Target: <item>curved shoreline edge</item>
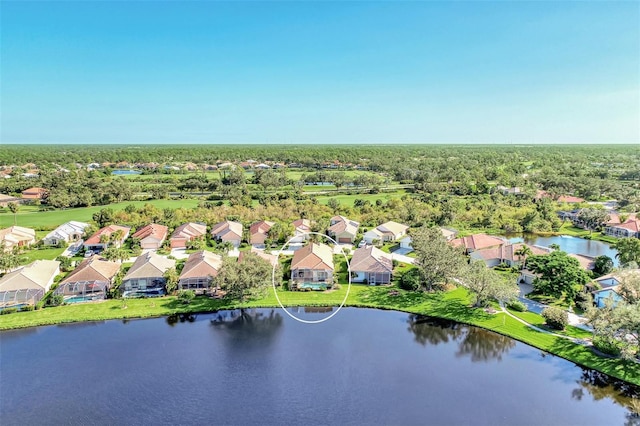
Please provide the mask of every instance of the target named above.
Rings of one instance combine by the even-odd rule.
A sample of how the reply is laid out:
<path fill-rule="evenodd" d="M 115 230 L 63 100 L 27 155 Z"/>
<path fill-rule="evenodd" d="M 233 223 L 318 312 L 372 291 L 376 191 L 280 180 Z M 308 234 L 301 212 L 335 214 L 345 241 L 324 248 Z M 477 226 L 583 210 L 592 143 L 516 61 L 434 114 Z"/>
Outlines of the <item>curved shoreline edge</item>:
<path fill-rule="evenodd" d="M 640 363 L 598 356 L 589 348 L 561 337 L 535 330 L 502 311 L 490 315 L 481 309 L 469 307 L 469 295 L 463 288 L 444 293 L 421 294 L 408 292 L 392 295 L 388 288 L 370 288 L 357 286 L 357 291 L 350 295 L 343 307 L 368 308 L 395 311 L 444 319 L 485 329 L 511 338 L 567 360 L 583 367 L 599 371 L 617 379 L 640 386 Z M 71 305 L 34 311 L 15 313 L 0 317 L 0 331 L 34 327 L 96 321 L 153 318 L 164 317 L 175 314 L 202 314 L 220 311 L 247 308 L 281 308 L 274 297 L 246 302 L 237 302 L 218 299 L 200 298 L 188 305 L 181 305 L 174 296 L 160 298 L 128 300 L 126 306 L 118 298 L 98 303 Z M 296 297 L 297 300 L 287 300 L 283 303 L 285 307 L 303 306 L 337 307 L 340 303 L 333 300 L 315 300 L 311 297 Z M 336 298 L 342 299 L 343 295 L 337 293 Z"/>

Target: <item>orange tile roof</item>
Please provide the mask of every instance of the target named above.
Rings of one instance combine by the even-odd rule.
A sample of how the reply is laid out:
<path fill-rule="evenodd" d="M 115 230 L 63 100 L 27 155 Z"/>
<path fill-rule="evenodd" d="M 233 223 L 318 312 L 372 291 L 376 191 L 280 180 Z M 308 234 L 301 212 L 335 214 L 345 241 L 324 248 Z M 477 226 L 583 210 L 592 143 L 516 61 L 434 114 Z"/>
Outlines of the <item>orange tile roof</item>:
<path fill-rule="evenodd" d="M 109 225 L 99 230 L 86 240 L 84 244 L 87 245 L 91 245 L 100 244 L 100 239 L 101 235 L 110 235 L 115 232 L 119 230 L 123 230 L 123 237 L 122 242 L 127 238 L 130 228 L 125 226 L 117 225 Z"/>
<path fill-rule="evenodd" d="M 147 225 L 140 229 L 132 235 L 133 238 L 144 239 L 150 237 L 154 238 L 160 241 L 166 238 L 168 231 L 168 227 L 163 225 L 157 224 L 151 224 Z"/>
<path fill-rule="evenodd" d="M 312 243 L 296 251 L 294 254 L 291 265 L 291 269 L 318 269 L 325 270 L 327 269 L 334 270 L 333 257 L 333 251 L 328 245 Z"/>
<path fill-rule="evenodd" d="M 458 238 L 451 240 L 451 244 L 457 247 L 463 247 L 468 250 L 477 250 L 481 249 L 500 245 L 505 244 L 505 240 L 501 238 L 484 234 L 475 234 L 469 236 Z"/>

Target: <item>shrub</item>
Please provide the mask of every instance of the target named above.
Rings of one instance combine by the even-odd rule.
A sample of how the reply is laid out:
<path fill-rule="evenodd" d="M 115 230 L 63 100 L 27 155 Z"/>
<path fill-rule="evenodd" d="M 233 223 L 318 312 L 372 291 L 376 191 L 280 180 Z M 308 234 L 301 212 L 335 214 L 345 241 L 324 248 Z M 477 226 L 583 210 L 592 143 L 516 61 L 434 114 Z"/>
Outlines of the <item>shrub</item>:
<path fill-rule="evenodd" d="M 403 289 L 413 291 L 421 289 L 421 280 L 420 271 L 417 269 L 412 269 L 407 271 L 401 276 L 400 281 L 400 287 Z"/>
<path fill-rule="evenodd" d="M 51 294 L 47 299 L 45 303 L 45 307 L 46 306 L 52 307 L 61 305 L 64 303 L 64 299 L 63 295 L 59 294 Z"/>
<path fill-rule="evenodd" d="M 17 312 L 18 310 L 18 308 L 13 307 L 11 308 L 7 308 L 0 310 L 0 315 L 5 315 Z"/>
<path fill-rule="evenodd" d="M 523 303 L 519 301 L 511 301 L 507 306 L 508 309 L 519 312 L 526 312 L 527 310 L 527 306 Z"/>
<path fill-rule="evenodd" d="M 621 349 L 618 342 L 614 338 L 602 336 L 595 336 L 592 341 L 594 348 L 603 353 L 614 356 L 619 356 L 621 352 Z"/>
<path fill-rule="evenodd" d="M 548 327 L 558 330 L 563 330 L 568 324 L 568 313 L 562 309 L 557 307 L 550 306 L 544 309 L 541 314 L 545 320 Z"/>
<path fill-rule="evenodd" d="M 34 306 L 32 305 L 25 305 L 20 308 L 20 311 L 32 311 L 34 310 Z"/>
<path fill-rule="evenodd" d="M 195 297 L 195 292 L 192 290 L 182 290 L 178 292 L 178 296 L 177 297 L 179 301 L 183 304 L 190 304 L 191 302 Z"/>

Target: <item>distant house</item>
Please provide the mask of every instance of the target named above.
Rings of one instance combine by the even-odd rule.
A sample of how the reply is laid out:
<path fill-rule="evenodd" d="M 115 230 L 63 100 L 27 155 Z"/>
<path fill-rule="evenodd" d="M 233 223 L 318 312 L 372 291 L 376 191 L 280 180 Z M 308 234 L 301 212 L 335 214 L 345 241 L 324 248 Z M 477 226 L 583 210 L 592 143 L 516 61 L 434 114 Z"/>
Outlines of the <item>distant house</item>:
<path fill-rule="evenodd" d="M 112 244 L 116 247 L 121 247 L 129 236 L 130 228 L 125 226 L 117 225 L 110 225 L 100 229 L 85 241 L 83 245 L 86 250 L 91 250 L 95 252 L 99 252 L 105 249 Z M 111 235 L 119 231 L 122 231 L 122 237 L 116 241 L 112 241 Z"/>
<path fill-rule="evenodd" d="M 205 238 L 206 234 L 206 225 L 202 223 L 189 222 L 182 225 L 175 229 L 170 238 L 170 244 L 171 248 L 185 248 L 188 242 L 200 238 Z"/>
<path fill-rule="evenodd" d="M 516 253 L 525 246 L 530 249 L 533 255 L 542 255 L 549 254 L 552 250 L 545 247 L 527 245 L 522 243 L 511 244 L 507 243 L 492 247 L 475 250 L 470 253 L 470 259 L 473 261 L 484 261 L 487 267 L 494 267 L 504 263 L 512 267 L 521 265 L 524 258 Z"/>
<path fill-rule="evenodd" d="M 43 239 L 43 244 L 53 246 L 63 243 L 67 244 L 82 240 L 85 230 L 90 226 L 88 223 L 73 221 L 68 222 L 59 226 L 53 231 L 46 235 Z"/>
<path fill-rule="evenodd" d="M 21 193 L 23 200 L 30 201 L 40 201 L 48 196 L 48 192 L 46 189 L 38 187 L 32 187 L 25 190 Z"/>
<path fill-rule="evenodd" d="M 260 258 L 267 262 L 274 268 L 278 263 L 278 256 L 271 254 L 264 252 L 266 251 L 255 249 L 257 248 L 252 247 L 250 252 L 256 255 Z M 238 262 L 242 262 L 243 259 L 247 252 L 242 250 L 239 255 Z"/>
<path fill-rule="evenodd" d="M 120 288 L 123 289 L 123 296 L 142 295 L 160 295 L 164 294 L 164 288 L 166 280 L 163 274 L 169 269 L 175 267 L 176 260 L 168 259 L 153 252 L 147 252 L 137 258 L 135 262 L 124 277 Z"/>
<path fill-rule="evenodd" d="M 635 218 L 628 218 L 624 223 L 610 224 L 605 227 L 605 234 L 613 237 L 620 238 L 640 238 L 640 220 Z"/>
<path fill-rule="evenodd" d="M 119 263 L 108 261 L 96 255 L 82 261 L 58 286 L 54 293 L 63 295 L 66 302 L 78 302 L 105 299 L 108 291 L 111 287 L 119 271 L 121 265 Z"/>
<path fill-rule="evenodd" d="M 372 285 L 383 284 L 390 284 L 393 271 L 393 263 L 390 255 L 373 246 L 367 246 L 356 249 L 353 255 L 350 264 L 352 282 L 365 283 Z"/>
<path fill-rule="evenodd" d="M 500 185 L 496 186 L 496 190 L 504 195 L 514 195 L 521 194 L 521 191 L 522 192 L 520 187 L 507 187 Z"/>
<path fill-rule="evenodd" d="M 39 301 L 50 288 L 54 281 L 54 279 L 60 272 L 59 268 L 60 262 L 49 260 L 38 260 L 6 274 L 0 280 L 0 308 L 4 308 L 14 306 L 33 305 Z"/>
<path fill-rule="evenodd" d="M 442 234 L 448 242 L 456 238 L 458 232 L 454 229 L 446 228 L 441 227 L 440 230 Z"/>
<path fill-rule="evenodd" d="M 399 240 L 400 246 L 400 248 L 406 251 L 407 250 L 412 251 L 413 249 L 411 243 L 412 245 L 412 237 L 408 235 Z"/>
<path fill-rule="evenodd" d="M 555 200 L 559 203 L 567 203 L 572 204 L 586 202 L 583 198 L 573 196 L 565 195 L 560 195 L 555 197 Z M 542 190 L 538 190 L 535 197 L 536 199 L 547 198 L 553 198 L 552 194 Z"/>
<path fill-rule="evenodd" d="M 168 233 L 168 227 L 163 225 L 155 224 L 149 224 L 140 229 L 131 236 L 134 238 L 139 239 L 141 249 L 159 249 L 162 245 L 167 237 Z"/>
<path fill-rule="evenodd" d="M 232 244 L 236 248 L 240 246 L 242 240 L 243 228 L 242 224 L 238 222 L 230 221 L 225 221 L 216 224 L 212 226 L 211 233 L 212 237 L 216 240 L 220 242 L 228 242 Z"/>
<path fill-rule="evenodd" d="M 518 282 L 521 283 L 525 284 L 532 285 L 535 280 L 539 275 L 539 274 L 527 269 L 524 269 L 520 271 L 520 275 L 518 278 Z"/>
<path fill-rule="evenodd" d="M 180 275 L 178 287 L 182 290 L 193 290 L 197 292 L 206 292 L 210 287 L 214 277 L 217 276 L 222 265 L 222 257 L 214 253 L 202 250 L 191 254 L 188 258 Z"/>
<path fill-rule="evenodd" d="M 462 247 L 465 251 L 468 254 L 474 251 L 491 247 L 499 246 L 508 243 L 505 239 L 485 234 L 476 234 L 454 239 L 449 242 L 456 247 Z"/>
<path fill-rule="evenodd" d="M 592 293 L 595 305 L 599 308 L 605 307 L 610 299 L 614 306 L 623 299 L 618 293 L 619 286 L 617 285 L 593 291 Z"/>
<path fill-rule="evenodd" d="M 307 240 L 307 233 L 311 232 L 311 221 L 308 219 L 298 219 L 294 221 L 293 220 L 292 224 L 294 228 L 294 238 L 290 239 L 290 243 L 296 244 L 300 244 Z"/>
<path fill-rule="evenodd" d="M 364 233 L 363 239 L 368 244 L 372 244 L 376 241 L 381 242 L 387 242 L 396 241 L 405 236 L 409 227 L 399 223 L 390 221 L 382 224 L 375 228 Z"/>
<path fill-rule="evenodd" d="M 4 251 L 9 251 L 16 247 L 28 247 L 36 242 L 36 235 L 35 230 L 19 226 L 13 226 L 4 229 L 0 229 L 0 247 L 4 247 Z"/>
<path fill-rule="evenodd" d="M 591 271 L 594 269 L 595 265 L 595 257 L 579 254 L 575 254 L 571 253 L 567 255 L 577 260 L 580 264 L 580 265 L 584 270 Z"/>
<path fill-rule="evenodd" d="M 14 203 L 18 204 L 22 203 L 23 199 L 4 194 L 0 194 L 0 207 L 7 207 L 10 203 Z"/>
<path fill-rule="evenodd" d="M 338 243 L 345 244 L 353 244 L 357 235 L 360 223 L 339 215 L 331 218 L 330 221 L 330 227 L 326 233 Z"/>
<path fill-rule="evenodd" d="M 258 248 L 265 248 L 265 242 L 268 237 L 268 233 L 271 228 L 276 222 L 262 220 L 254 223 L 250 227 L 250 233 L 249 242 L 253 247 Z"/>
<path fill-rule="evenodd" d="M 333 287 L 333 274 L 334 270 L 333 255 L 332 249 L 328 245 L 312 243 L 295 252 L 291 264 L 291 288 L 306 288 L 321 289 Z"/>

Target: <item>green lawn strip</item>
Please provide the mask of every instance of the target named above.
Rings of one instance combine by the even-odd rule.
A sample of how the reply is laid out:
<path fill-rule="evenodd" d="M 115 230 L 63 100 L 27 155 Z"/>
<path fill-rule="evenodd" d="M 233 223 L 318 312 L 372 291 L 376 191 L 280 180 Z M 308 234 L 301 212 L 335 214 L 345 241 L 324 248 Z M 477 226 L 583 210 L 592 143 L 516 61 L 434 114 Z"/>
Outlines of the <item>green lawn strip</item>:
<path fill-rule="evenodd" d="M 129 201 L 102 206 L 96 206 L 61 210 L 43 211 L 32 209 L 26 210 L 21 208 L 17 215 L 17 224 L 21 226 L 40 229 L 52 229 L 71 220 L 86 222 L 91 220 L 93 214 L 104 208 L 110 208 L 115 211 L 122 210 L 127 206 L 132 204 L 138 207 L 142 206 L 148 203 L 159 208 L 192 208 L 197 206 L 200 201 L 191 199 L 186 199 L 182 200 L 160 200 L 138 201 Z M 0 228 L 7 227 L 13 225 L 14 218 L 12 213 L 0 213 Z"/>
<path fill-rule="evenodd" d="M 32 262 L 36 260 L 53 260 L 64 252 L 65 248 L 44 248 L 42 249 L 37 249 L 29 250 L 19 255 L 21 265 L 27 264 Z"/>
<path fill-rule="evenodd" d="M 568 340 L 534 330 L 504 313 L 489 314 L 480 309 L 470 309 L 469 304 L 469 294 L 463 289 L 459 288 L 449 292 L 429 294 L 399 290 L 395 288 L 352 285 L 345 306 L 387 309 L 448 319 L 484 328 L 508 336 L 586 367 L 591 368 L 640 386 L 640 364 L 601 357 L 593 353 L 590 349 L 573 343 Z M 85 321 L 99 321 L 113 319 L 155 317 L 179 313 L 209 312 L 224 309 L 279 306 L 274 294 L 271 290 L 265 298 L 242 303 L 198 297 L 190 305 L 183 305 L 174 296 L 152 299 L 131 299 L 126 302 L 126 309 L 122 300 L 110 300 L 100 303 L 79 304 L 0 316 L 0 330 L 33 326 Z M 279 290 L 278 295 L 285 306 L 337 306 L 342 302 L 349 287 L 344 285 L 339 290 L 327 292 L 290 292 Z"/>
<path fill-rule="evenodd" d="M 541 315 L 531 312 L 520 312 L 512 310 L 509 310 L 513 315 L 531 324 L 543 329 L 557 334 L 561 334 L 570 337 L 582 339 L 592 338 L 593 336 L 591 332 L 574 326 L 569 325 L 562 331 L 552 329 L 545 326 L 545 320 Z"/>
<path fill-rule="evenodd" d="M 368 194 L 364 193 L 360 194 L 346 194 L 331 196 L 319 195 L 315 197 L 320 204 L 327 204 L 330 199 L 335 199 L 342 205 L 353 206 L 354 200 L 359 199 L 368 201 L 373 204 L 379 199 L 385 202 L 391 199 L 401 198 L 406 192 L 402 190 L 387 193 Z"/>

